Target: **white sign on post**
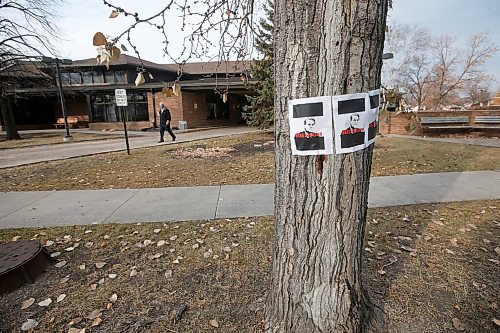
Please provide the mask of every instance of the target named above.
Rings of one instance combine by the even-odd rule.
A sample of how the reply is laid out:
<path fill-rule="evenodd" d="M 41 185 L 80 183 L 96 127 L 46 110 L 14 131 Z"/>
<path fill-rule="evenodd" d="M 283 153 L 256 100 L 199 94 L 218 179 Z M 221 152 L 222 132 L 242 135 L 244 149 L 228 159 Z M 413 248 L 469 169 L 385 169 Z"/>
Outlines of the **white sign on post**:
<path fill-rule="evenodd" d="M 116 105 L 119 106 L 128 106 L 126 91 L 125 89 L 115 89 L 115 97 Z"/>

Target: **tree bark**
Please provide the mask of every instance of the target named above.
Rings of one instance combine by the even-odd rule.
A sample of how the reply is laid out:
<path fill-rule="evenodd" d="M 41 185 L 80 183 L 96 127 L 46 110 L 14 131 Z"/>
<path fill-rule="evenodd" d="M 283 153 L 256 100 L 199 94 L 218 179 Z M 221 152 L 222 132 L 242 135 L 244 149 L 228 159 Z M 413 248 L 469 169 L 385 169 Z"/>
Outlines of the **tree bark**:
<path fill-rule="evenodd" d="M 388 0 L 275 0 L 275 87 L 276 134 L 275 245 L 271 286 L 266 307 L 266 331 L 271 332 L 295 332 L 299 333 L 332 332 L 363 332 L 367 314 L 363 310 L 363 301 L 361 281 L 361 257 L 367 209 L 367 203 L 373 146 L 355 153 L 323 156 L 291 156 L 287 100 L 296 98 L 364 92 L 380 87 L 380 76 Z"/>
<path fill-rule="evenodd" d="M 11 106 L 11 102 L 9 98 L 5 96 L 0 96 L 0 108 L 1 110 L 3 123 L 5 127 L 6 132 L 7 140 L 20 140 L 21 138 L 17 130 L 15 122 L 14 117 L 13 111 Z"/>

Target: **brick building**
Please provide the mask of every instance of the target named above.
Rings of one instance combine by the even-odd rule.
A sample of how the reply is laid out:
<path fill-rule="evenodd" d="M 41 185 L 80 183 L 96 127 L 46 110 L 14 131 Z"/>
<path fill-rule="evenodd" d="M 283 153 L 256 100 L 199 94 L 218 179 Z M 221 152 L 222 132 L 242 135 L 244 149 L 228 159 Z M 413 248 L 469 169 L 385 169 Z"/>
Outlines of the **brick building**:
<path fill-rule="evenodd" d="M 104 65 L 96 65 L 96 59 L 79 60 L 60 65 L 67 115 L 79 117 L 79 126 L 97 130 L 121 129 L 123 120 L 114 99 L 114 90 L 118 88 L 127 90 L 128 105 L 126 108 L 127 126 L 132 130 L 149 128 L 158 121 L 155 110 L 159 109 L 160 102 L 164 102 L 172 112 L 172 127 L 178 127 L 179 121 L 186 122 L 188 128 L 243 124 L 242 109 L 249 91 L 242 76 L 248 77 L 249 63 L 222 62 L 188 63 L 184 65 L 178 84 L 181 88 L 180 94 L 167 97 L 161 92 L 165 85 L 174 82 L 178 77 L 179 65 L 159 64 L 143 60 L 142 65 L 138 58 L 122 54 L 118 61 L 110 65 L 108 70 Z M 53 67 L 43 63 L 31 63 L 22 70 L 11 68 L 0 69 L 0 81 L 5 82 L 14 78 L 16 82 L 7 91 L 12 97 L 12 105 L 18 129 L 54 128 L 53 124 L 62 114 Z M 145 84 L 138 86 L 134 84 L 138 67 L 145 70 Z M 227 100 L 223 101 L 222 92 L 228 89 Z M 23 81 L 19 81 L 19 73 L 23 73 Z"/>

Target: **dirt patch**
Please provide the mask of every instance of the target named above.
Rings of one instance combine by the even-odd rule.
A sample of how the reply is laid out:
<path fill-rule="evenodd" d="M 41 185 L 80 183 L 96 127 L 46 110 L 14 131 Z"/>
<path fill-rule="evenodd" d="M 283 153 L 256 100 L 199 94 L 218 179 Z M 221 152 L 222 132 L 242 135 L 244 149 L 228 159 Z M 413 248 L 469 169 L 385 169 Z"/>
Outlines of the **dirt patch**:
<path fill-rule="evenodd" d="M 67 332 L 69 327 L 86 328 L 92 332 L 211 332 L 216 321 L 221 332 L 261 332 L 263 325 L 263 303 L 270 280 L 274 225 L 271 218 L 258 218 L 170 223 L 94 225 L 58 228 L 5 230 L 0 231 L 0 241 L 6 241 L 18 236 L 25 239 L 35 238 L 46 244 L 48 240 L 55 243 L 47 247 L 52 252 L 62 252 L 56 259 L 68 261 L 63 268 L 52 267 L 32 285 L 27 285 L 9 294 L 0 296 L 0 329 L 19 333 L 21 324 L 31 317 L 39 322 L 36 332 Z M 363 281 L 373 301 L 388 314 L 389 320 L 381 332 L 431 333 L 456 332 L 452 320 L 456 317 L 465 327 L 465 332 L 499 332 L 492 319 L 498 318 L 498 277 L 499 257 L 500 201 L 487 201 L 370 209 L 369 213 L 363 262 Z M 97 309 L 103 322 L 90 329 L 93 320 L 84 318 Z M 33 296 L 35 303 L 25 310 L 20 310 L 21 303 Z M 41 307 L 36 304 L 50 296 L 52 305 Z M 62 302 L 55 302 L 60 294 L 68 295 Z M 102 269 L 95 266 L 99 261 L 107 263 Z M 114 303 L 109 300 L 114 293 L 118 297 Z"/>

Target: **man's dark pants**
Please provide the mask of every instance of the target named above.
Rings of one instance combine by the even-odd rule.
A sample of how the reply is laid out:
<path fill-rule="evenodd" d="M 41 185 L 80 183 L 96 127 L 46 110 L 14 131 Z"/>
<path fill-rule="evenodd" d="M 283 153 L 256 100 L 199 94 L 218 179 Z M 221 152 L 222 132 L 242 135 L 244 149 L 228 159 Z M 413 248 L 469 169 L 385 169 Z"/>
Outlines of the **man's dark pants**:
<path fill-rule="evenodd" d="M 172 140 L 175 140 L 176 137 L 172 131 L 170 125 L 160 125 L 160 142 L 163 142 L 164 140 L 164 132 L 167 131 L 170 135 L 172 138 Z"/>

